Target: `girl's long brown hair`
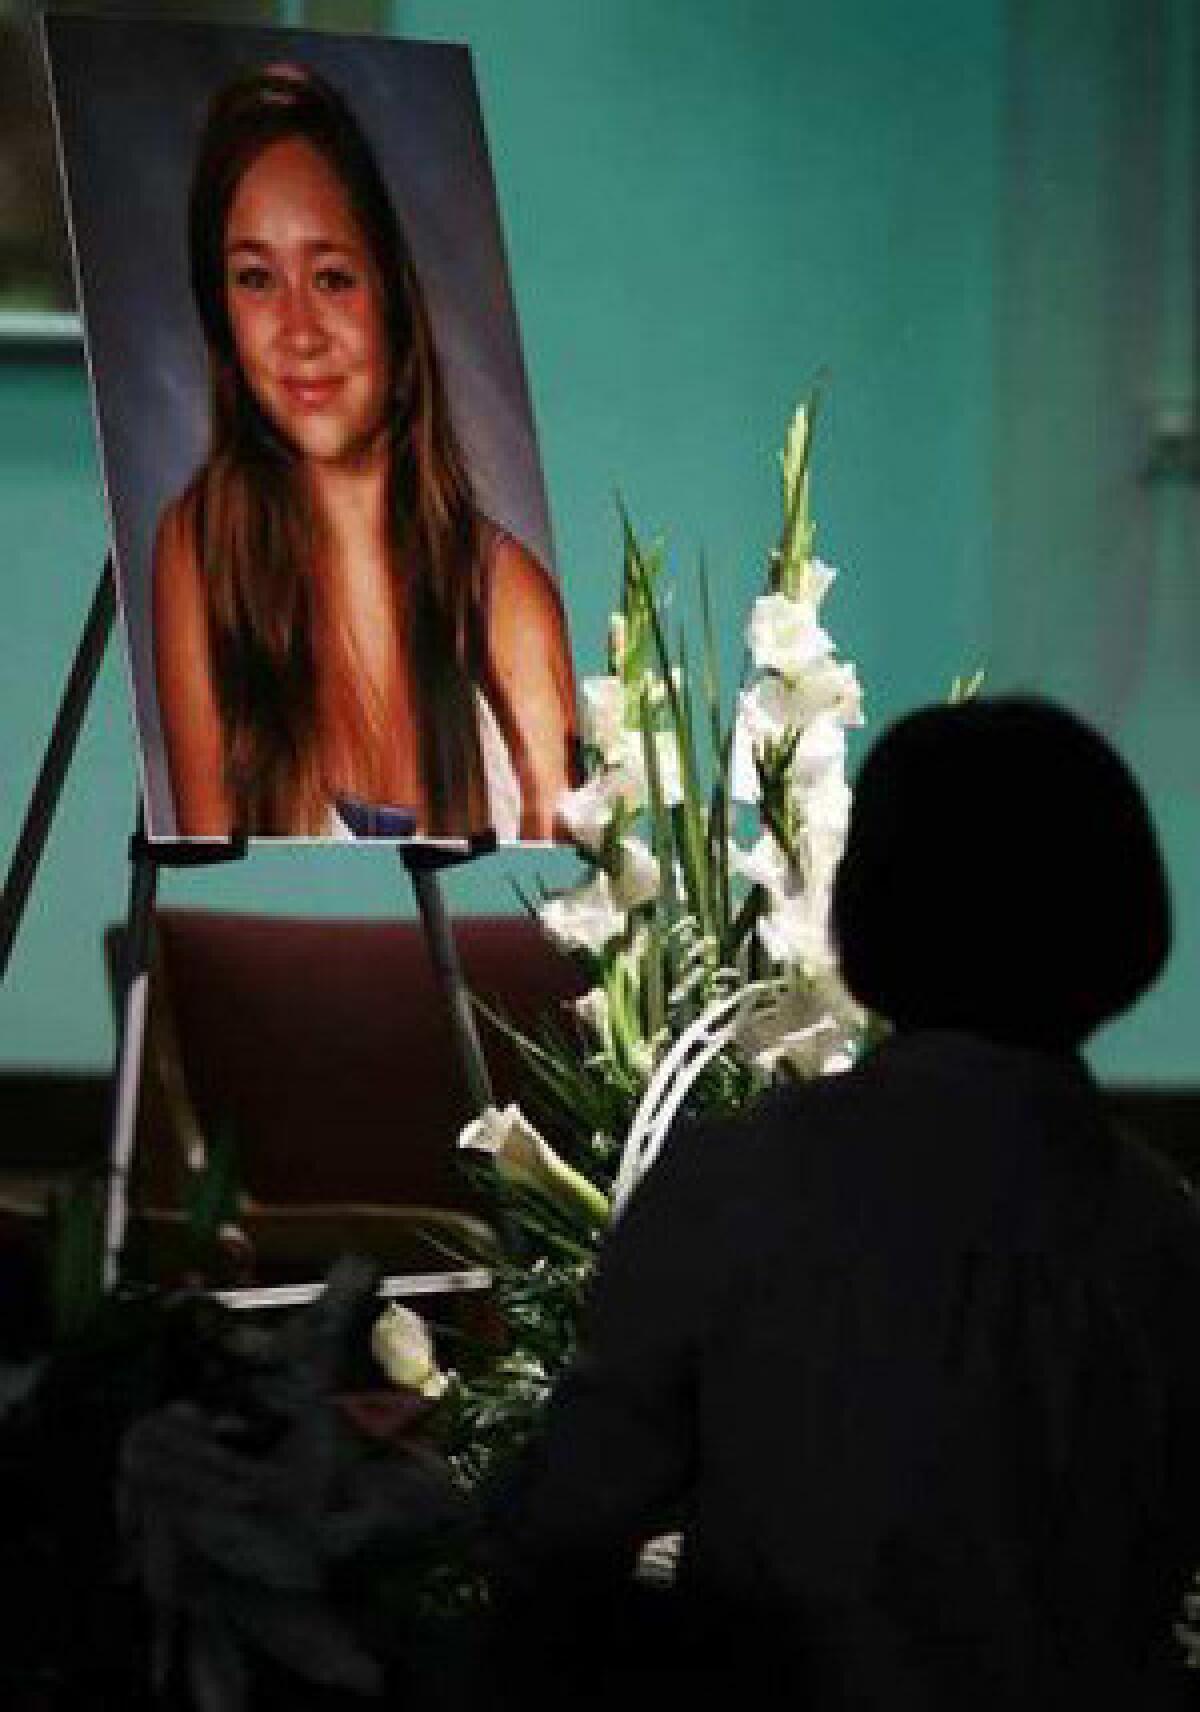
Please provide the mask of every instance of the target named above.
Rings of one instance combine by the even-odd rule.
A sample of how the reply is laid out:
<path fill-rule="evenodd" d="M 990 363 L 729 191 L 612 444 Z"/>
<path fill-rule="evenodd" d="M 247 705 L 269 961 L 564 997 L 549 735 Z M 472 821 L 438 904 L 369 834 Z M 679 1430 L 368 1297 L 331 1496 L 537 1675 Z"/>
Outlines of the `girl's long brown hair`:
<path fill-rule="evenodd" d="M 323 776 L 317 654 L 331 639 L 319 635 L 313 583 L 314 525 L 296 454 L 274 429 L 251 394 L 237 358 L 227 307 L 224 238 L 232 200 L 246 171 L 270 144 L 298 136 L 320 152 L 340 180 L 378 269 L 390 351 L 392 399 L 388 499 L 390 561 L 405 582 L 401 624 L 427 814 L 425 831 L 461 833 L 484 825 L 487 805 L 473 688 L 485 670 L 481 527 L 448 409 L 426 307 L 409 251 L 372 150 L 342 98 L 312 71 L 284 65 L 244 75 L 220 92 L 210 107 L 193 174 L 189 207 L 190 277 L 210 356 L 210 452 L 183 499 L 205 592 L 211 664 L 224 742 L 225 780 L 237 830 L 261 834 L 325 831 L 333 782 Z M 353 690 L 353 660 L 344 659 L 338 723 L 342 744 L 377 801 L 388 733 L 381 710 Z"/>

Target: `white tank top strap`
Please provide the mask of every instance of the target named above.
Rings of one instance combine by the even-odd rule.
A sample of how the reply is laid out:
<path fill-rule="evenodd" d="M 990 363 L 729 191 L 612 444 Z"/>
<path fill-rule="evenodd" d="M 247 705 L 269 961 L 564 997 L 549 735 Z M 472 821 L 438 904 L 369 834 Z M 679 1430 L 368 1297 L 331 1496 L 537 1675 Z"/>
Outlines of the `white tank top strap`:
<path fill-rule="evenodd" d="M 481 755 L 487 789 L 491 827 L 500 843 L 516 843 L 520 837 L 522 798 L 521 787 L 500 727 L 486 695 L 476 689 L 477 721 Z"/>

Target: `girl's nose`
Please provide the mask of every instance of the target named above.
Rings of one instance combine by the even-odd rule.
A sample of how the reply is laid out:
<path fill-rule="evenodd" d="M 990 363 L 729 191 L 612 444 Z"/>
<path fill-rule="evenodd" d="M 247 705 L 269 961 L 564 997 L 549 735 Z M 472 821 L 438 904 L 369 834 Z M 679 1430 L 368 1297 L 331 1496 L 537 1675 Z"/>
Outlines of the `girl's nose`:
<path fill-rule="evenodd" d="M 289 349 L 299 354 L 305 354 L 319 350 L 325 341 L 325 332 L 318 305 L 313 301 L 312 294 L 302 285 L 289 288 L 285 293 L 281 309 L 280 336 Z"/>

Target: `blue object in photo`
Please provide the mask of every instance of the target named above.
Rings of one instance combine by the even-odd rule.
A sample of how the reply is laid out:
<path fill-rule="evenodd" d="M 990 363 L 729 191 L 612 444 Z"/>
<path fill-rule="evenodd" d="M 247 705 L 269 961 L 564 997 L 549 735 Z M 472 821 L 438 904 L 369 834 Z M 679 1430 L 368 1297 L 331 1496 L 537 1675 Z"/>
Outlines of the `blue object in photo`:
<path fill-rule="evenodd" d="M 417 820 L 413 809 L 392 805 L 368 803 L 350 796 L 339 795 L 336 799 L 336 808 L 339 818 L 355 838 L 392 840 L 413 838 L 417 830 Z"/>

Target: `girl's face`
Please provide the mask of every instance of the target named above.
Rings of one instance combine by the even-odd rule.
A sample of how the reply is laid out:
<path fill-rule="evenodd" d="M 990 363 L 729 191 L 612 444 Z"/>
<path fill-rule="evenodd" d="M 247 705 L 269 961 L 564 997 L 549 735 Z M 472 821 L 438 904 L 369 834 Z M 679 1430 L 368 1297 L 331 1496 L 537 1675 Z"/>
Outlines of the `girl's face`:
<path fill-rule="evenodd" d="M 390 388 L 390 364 L 379 273 L 340 180 L 322 155 L 303 139 L 283 140 L 266 148 L 243 175 L 231 203 L 224 240 L 226 302 L 238 359 L 250 390 L 273 425 L 298 453 L 316 463 L 344 464 L 360 458 L 374 447 L 386 420 Z"/>

